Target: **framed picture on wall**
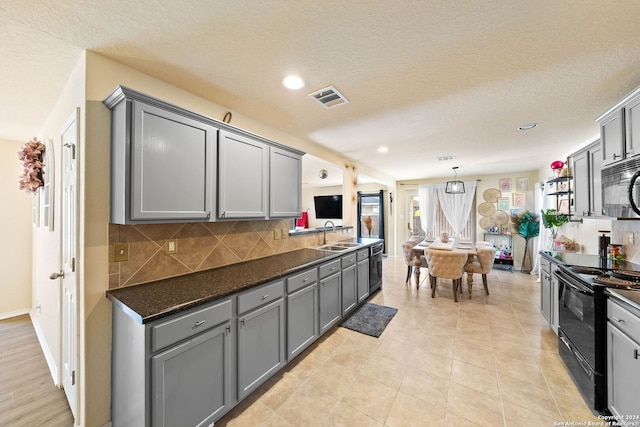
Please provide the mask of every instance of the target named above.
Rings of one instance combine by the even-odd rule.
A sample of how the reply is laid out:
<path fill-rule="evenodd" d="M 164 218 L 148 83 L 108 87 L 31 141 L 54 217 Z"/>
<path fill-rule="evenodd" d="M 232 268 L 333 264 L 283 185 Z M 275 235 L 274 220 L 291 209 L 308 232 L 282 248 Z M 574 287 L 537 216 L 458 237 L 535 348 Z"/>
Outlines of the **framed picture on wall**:
<path fill-rule="evenodd" d="M 499 186 L 501 191 L 504 192 L 510 192 L 511 190 L 511 178 L 503 178 L 499 179 Z"/>
<path fill-rule="evenodd" d="M 523 193 L 515 193 L 511 196 L 513 196 L 513 206 L 516 207 L 524 207 L 525 205 L 525 194 Z"/>
<path fill-rule="evenodd" d="M 558 213 L 563 214 L 568 214 L 569 212 L 569 200 L 567 199 L 562 199 L 559 201 L 558 212 Z"/>
<path fill-rule="evenodd" d="M 523 211 L 525 210 L 521 208 L 517 208 L 515 209 L 511 209 L 510 212 L 510 216 L 513 217 L 513 216 L 518 214 Z"/>
<path fill-rule="evenodd" d="M 498 199 L 498 210 L 508 211 L 509 209 L 509 198 L 507 197 L 501 197 L 499 198 Z"/>
<path fill-rule="evenodd" d="M 519 177 L 517 178 L 516 179 L 516 187 L 517 191 L 524 192 L 528 191 L 529 189 L 529 178 L 527 177 Z"/>

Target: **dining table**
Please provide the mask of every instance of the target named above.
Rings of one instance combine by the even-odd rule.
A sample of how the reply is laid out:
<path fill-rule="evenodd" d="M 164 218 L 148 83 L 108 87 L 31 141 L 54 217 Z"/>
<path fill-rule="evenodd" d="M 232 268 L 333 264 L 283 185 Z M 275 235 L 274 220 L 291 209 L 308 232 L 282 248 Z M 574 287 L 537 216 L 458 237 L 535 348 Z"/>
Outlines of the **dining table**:
<path fill-rule="evenodd" d="M 464 271 L 466 272 L 469 298 L 471 298 L 472 292 L 474 268 L 473 263 L 477 254 L 475 246 L 473 242 L 459 241 L 452 239 L 443 244 L 440 239 L 433 240 L 424 240 L 413 247 L 414 253 L 419 259 L 421 255 L 425 255 L 425 249 L 430 248 L 440 250 L 451 250 L 461 252 L 465 252 L 467 255 L 467 261 L 464 267 Z M 415 268 L 416 283 L 418 287 L 420 283 L 420 268 Z"/>

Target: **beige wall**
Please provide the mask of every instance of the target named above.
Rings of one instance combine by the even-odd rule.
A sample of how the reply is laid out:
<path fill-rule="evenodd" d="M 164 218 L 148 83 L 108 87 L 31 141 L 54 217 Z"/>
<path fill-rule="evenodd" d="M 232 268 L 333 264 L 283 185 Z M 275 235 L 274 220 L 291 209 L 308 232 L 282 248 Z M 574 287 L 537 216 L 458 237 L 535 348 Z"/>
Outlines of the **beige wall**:
<path fill-rule="evenodd" d="M 32 234 L 32 201 L 34 196 L 18 189 L 18 181 L 23 169 L 21 164 L 18 160 L 17 153 L 22 145 L 34 135 L 25 136 L 25 142 L 20 142 L 0 140 L 0 195 L 3 207 L 0 211 L 0 224 L 2 224 L 2 240 L 4 244 L 0 246 L 0 268 L 3 272 L 0 290 L 0 318 L 26 313 L 32 306 L 31 296 Z"/>

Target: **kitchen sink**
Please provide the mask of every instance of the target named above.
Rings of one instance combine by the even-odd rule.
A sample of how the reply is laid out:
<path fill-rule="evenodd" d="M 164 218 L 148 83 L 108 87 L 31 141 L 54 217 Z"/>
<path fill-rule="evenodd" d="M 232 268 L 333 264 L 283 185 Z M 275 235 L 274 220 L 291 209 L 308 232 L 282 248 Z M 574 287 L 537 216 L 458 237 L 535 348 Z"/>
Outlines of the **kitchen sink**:
<path fill-rule="evenodd" d="M 348 242 L 334 242 L 330 245 L 349 247 L 349 248 L 354 247 L 361 246 L 361 244 L 360 243 Z"/>
<path fill-rule="evenodd" d="M 317 247 L 315 248 L 319 250 L 332 251 L 344 251 L 350 249 L 350 247 L 348 246 L 341 246 L 333 244 L 328 244 Z"/>

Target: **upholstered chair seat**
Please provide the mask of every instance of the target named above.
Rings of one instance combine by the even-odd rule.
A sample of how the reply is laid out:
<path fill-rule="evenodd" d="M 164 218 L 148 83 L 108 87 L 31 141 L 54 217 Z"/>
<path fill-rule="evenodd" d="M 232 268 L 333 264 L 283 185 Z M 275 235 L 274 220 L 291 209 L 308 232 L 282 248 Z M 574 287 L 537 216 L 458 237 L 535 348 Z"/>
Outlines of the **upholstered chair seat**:
<path fill-rule="evenodd" d="M 420 268 L 422 263 L 420 259 L 415 254 L 413 249 L 419 242 L 415 240 L 409 240 L 402 243 L 402 247 L 403 253 L 407 267 L 407 274 L 406 278 L 405 283 L 408 283 L 411 277 L 414 268 Z"/>
<path fill-rule="evenodd" d="M 495 258 L 495 251 L 493 247 L 477 247 L 477 261 L 474 261 L 473 265 L 473 269 L 474 273 L 481 274 L 486 295 L 489 295 L 487 279 L 487 274 L 489 274 L 493 266 Z"/>
<path fill-rule="evenodd" d="M 452 279 L 454 301 L 457 301 L 457 289 L 461 285 L 463 273 L 463 269 L 467 261 L 468 256 L 466 252 L 453 250 L 454 251 L 430 249 L 428 248 L 424 251 L 429 268 L 429 274 L 432 291 L 432 297 L 435 297 L 437 286 L 437 279 Z"/>

